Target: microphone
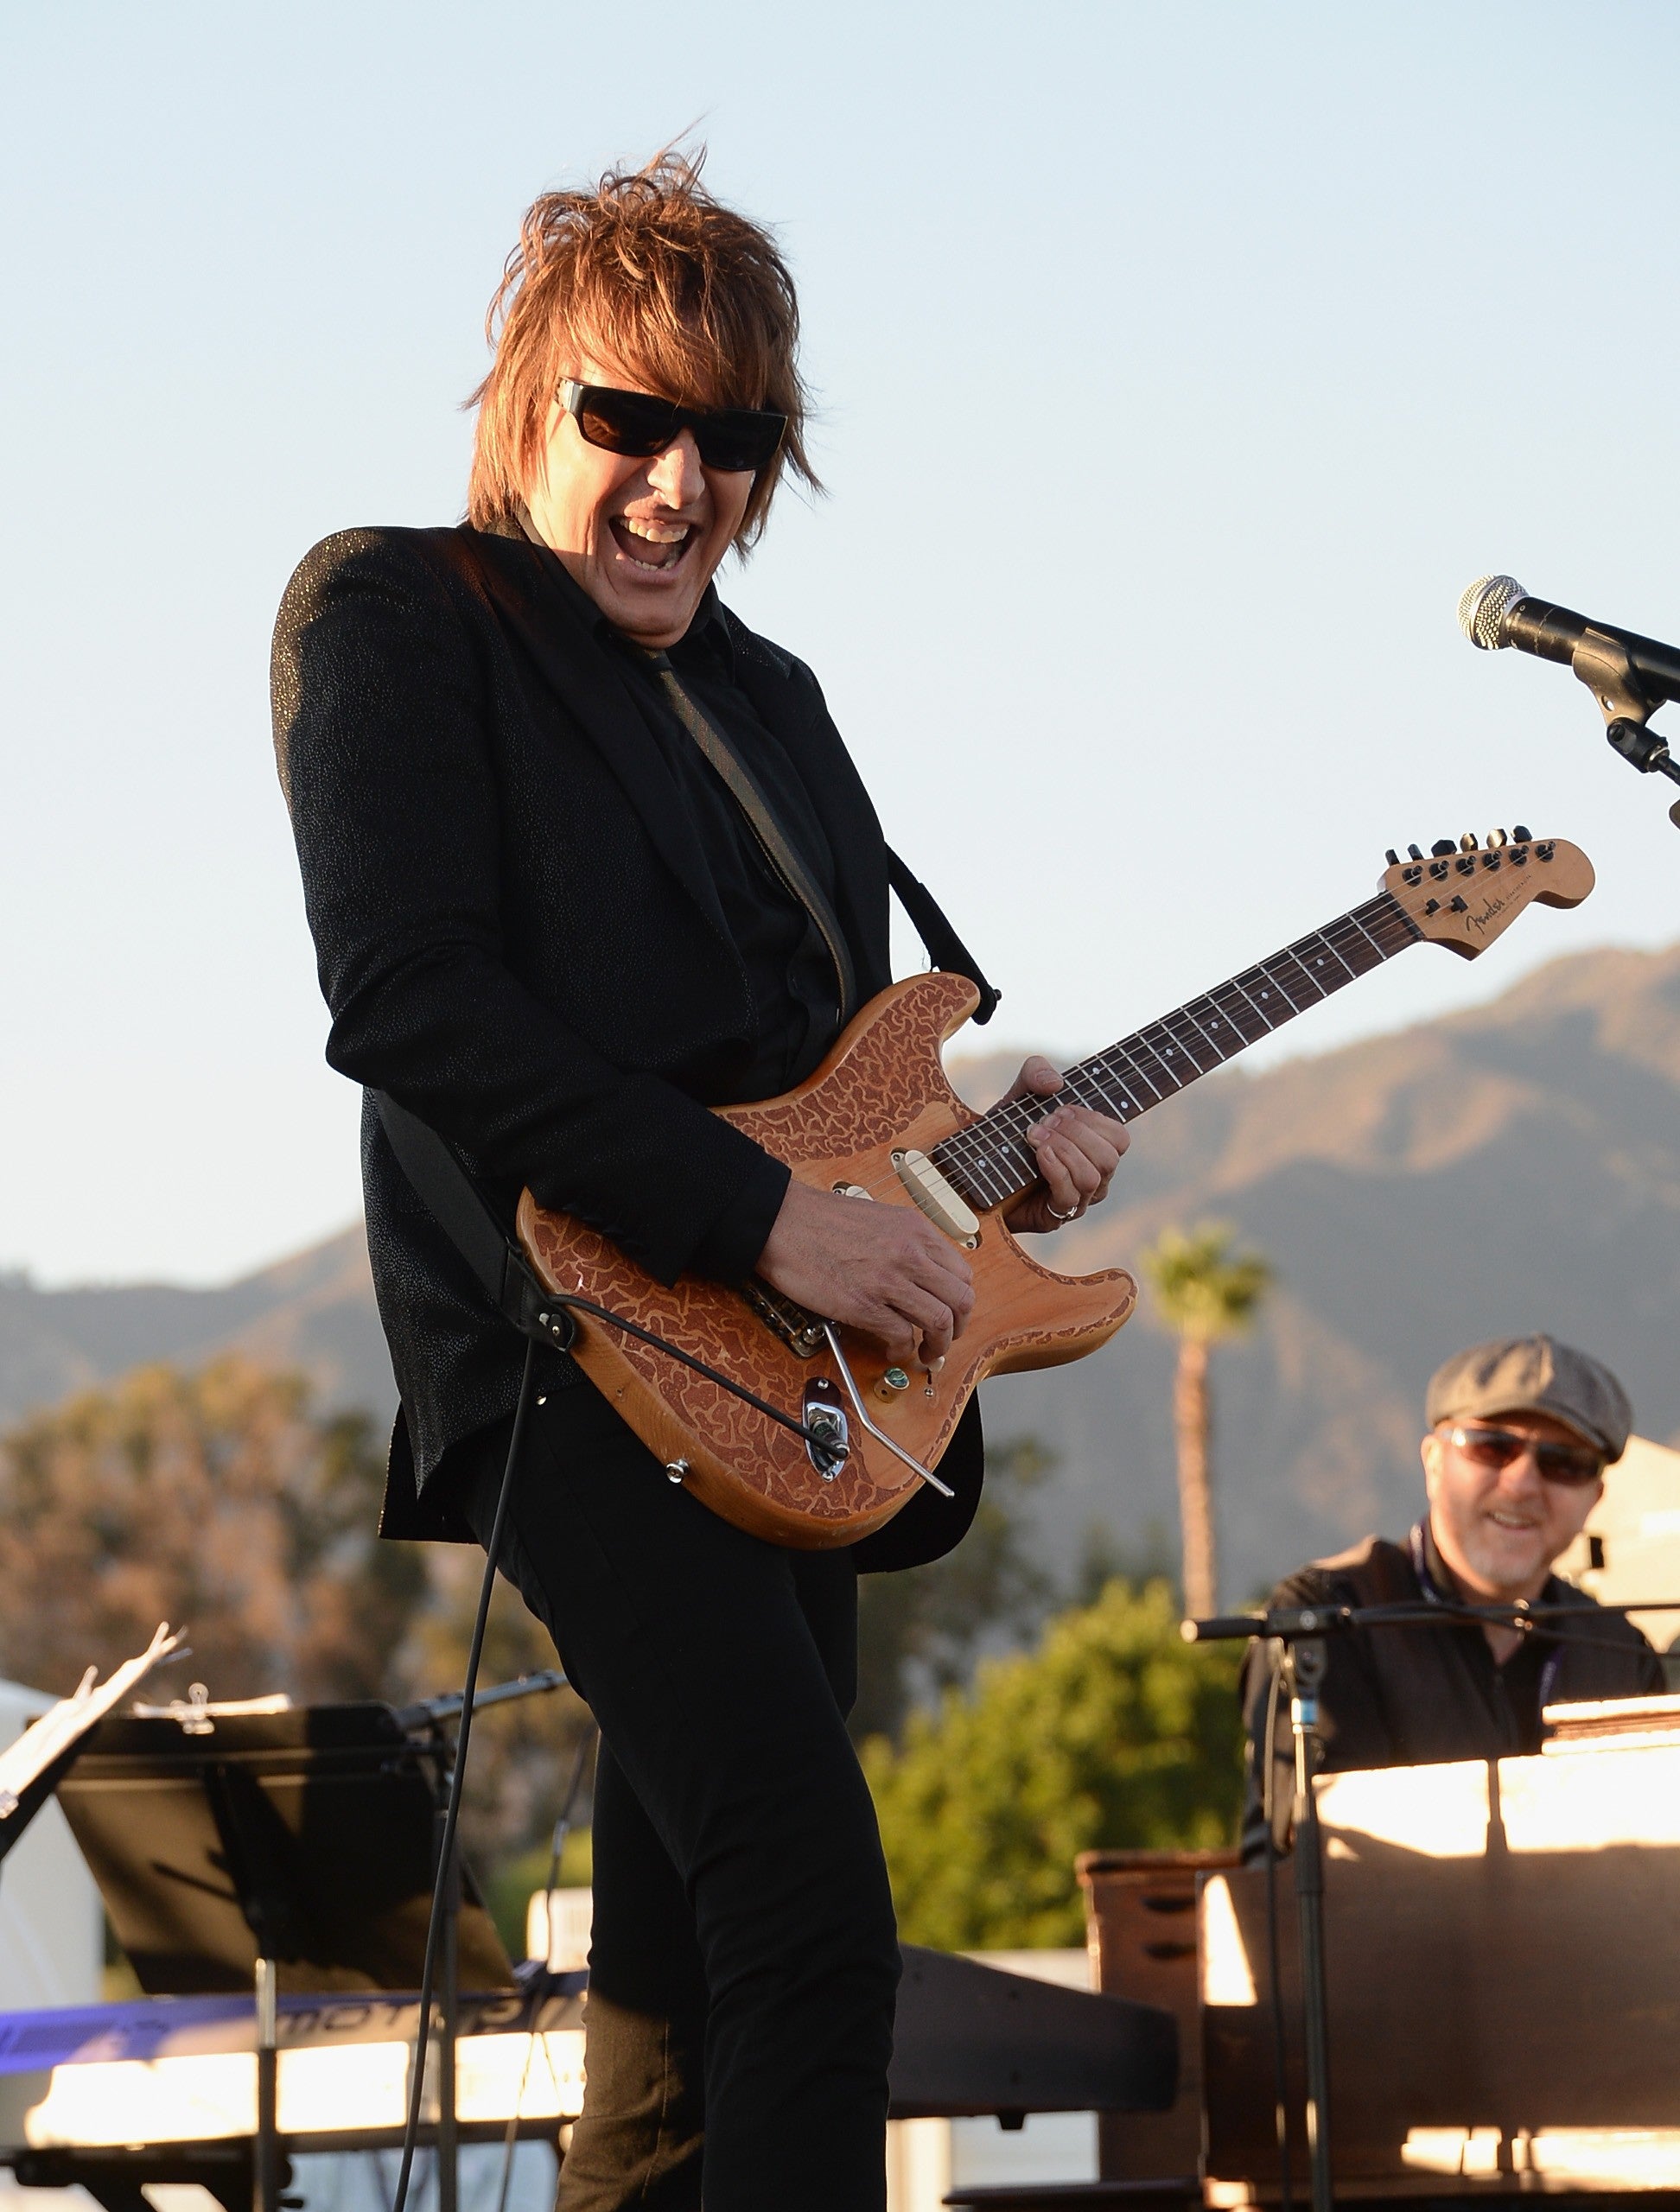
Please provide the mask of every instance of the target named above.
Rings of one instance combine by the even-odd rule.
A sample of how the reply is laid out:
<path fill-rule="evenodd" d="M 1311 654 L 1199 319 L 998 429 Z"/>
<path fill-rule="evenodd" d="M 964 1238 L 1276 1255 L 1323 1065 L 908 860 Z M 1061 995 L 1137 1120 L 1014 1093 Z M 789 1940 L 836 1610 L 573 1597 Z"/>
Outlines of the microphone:
<path fill-rule="evenodd" d="M 1512 647 L 1573 668 L 1583 645 L 1593 658 L 1594 645 L 1620 648 L 1627 675 L 1644 697 L 1647 709 L 1659 701 L 1680 699 L 1680 650 L 1527 595 L 1524 587 L 1510 575 L 1492 575 L 1480 578 L 1465 590 L 1457 606 L 1459 624 L 1470 642 L 1483 651 Z M 1596 673 L 1576 669 L 1591 688 L 1600 688 Z"/>

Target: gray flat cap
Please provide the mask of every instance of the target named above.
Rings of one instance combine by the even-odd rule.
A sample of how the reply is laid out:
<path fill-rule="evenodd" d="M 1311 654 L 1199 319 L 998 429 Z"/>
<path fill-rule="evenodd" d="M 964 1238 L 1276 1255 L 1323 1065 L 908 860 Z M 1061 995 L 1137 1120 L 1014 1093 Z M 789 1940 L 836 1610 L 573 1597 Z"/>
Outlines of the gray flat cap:
<path fill-rule="evenodd" d="M 1425 1414 L 1431 1427 L 1442 1421 L 1522 1411 L 1548 1415 L 1566 1424 L 1614 1462 L 1622 1456 L 1632 1423 L 1632 1410 L 1624 1389 L 1610 1370 L 1596 1359 L 1544 1333 L 1492 1341 L 1455 1355 L 1437 1370 L 1429 1384 Z"/>

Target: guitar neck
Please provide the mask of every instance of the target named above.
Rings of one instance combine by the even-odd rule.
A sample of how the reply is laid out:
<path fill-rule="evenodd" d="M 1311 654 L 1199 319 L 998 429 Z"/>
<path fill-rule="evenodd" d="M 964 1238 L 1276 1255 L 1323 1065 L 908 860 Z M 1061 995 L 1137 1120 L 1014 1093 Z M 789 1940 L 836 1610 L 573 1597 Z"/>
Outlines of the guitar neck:
<path fill-rule="evenodd" d="M 1329 924 L 1066 1071 L 1060 1093 L 1003 1103 L 934 1148 L 932 1161 L 977 1211 L 992 1211 L 1034 1186 L 1040 1179 L 1025 1131 L 1057 1106 L 1072 1101 L 1129 1123 L 1359 976 L 1421 940 L 1423 934 L 1387 890 Z"/>

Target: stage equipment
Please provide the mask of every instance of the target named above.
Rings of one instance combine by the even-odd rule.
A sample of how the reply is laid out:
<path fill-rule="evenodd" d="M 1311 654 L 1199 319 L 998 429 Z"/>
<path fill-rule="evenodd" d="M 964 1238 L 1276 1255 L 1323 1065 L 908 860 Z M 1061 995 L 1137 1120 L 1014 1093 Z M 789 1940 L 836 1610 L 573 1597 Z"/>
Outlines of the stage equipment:
<path fill-rule="evenodd" d="M 1337 2201 L 1397 2208 L 1460 2197 L 1492 2206 L 1603 2204 L 1609 2212 L 1670 2212 L 1680 2194 L 1680 2145 L 1670 2037 L 1677 1967 L 1674 1890 L 1680 1859 L 1680 1713 L 1662 1696 L 1613 1706 L 1550 1708 L 1540 1756 L 1334 1773 L 1318 1781 L 1327 1966 L 1335 2069 L 1332 2159 Z M 1264 1867 L 1209 1874 L 1202 1885 L 1200 1928 L 1208 2202 L 1277 2202 L 1270 2014 L 1281 2008 L 1289 2026 L 1291 2113 L 1301 2113 L 1303 2015 L 1292 1892 L 1282 1892 L 1282 1982 L 1270 1964 Z"/>
<path fill-rule="evenodd" d="M 468 1717 L 455 1697 L 397 1712 L 377 1702 L 272 1710 L 216 1706 L 200 1695 L 143 1714 L 106 1718 L 85 1735 L 55 1782 L 60 1805 L 99 1888 L 116 1935 L 148 1994 L 198 2000 L 219 1993 L 254 1992 L 255 2087 L 251 2173 L 257 2212 L 275 2212 L 283 2183 L 277 2096 L 281 2021 L 289 1999 L 312 1992 L 375 1993 L 422 1985 L 419 2022 L 430 2013 L 427 1965 L 441 1963 L 442 2012 L 436 2082 L 440 2205 L 449 2212 L 455 2197 L 456 2022 L 461 1986 L 511 1990 L 512 1970 L 475 1889 L 456 1855 L 444 1808 L 458 1759 L 443 1729 L 446 1719 Z M 551 1672 L 485 1693 L 483 1703 L 560 1688 L 563 1677 Z M 441 1890 L 445 1907 L 433 1927 L 425 1900 Z M 423 2037 L 417 2030 L 414 2081 L 423 2080 Z"/>
<path fill-rule="evenodd" d="M 103 1685 L 94 1686 L 97 1669 L 90 1666 L 73 1696 L 53 1704 L 13 1743 L 0 1753 L 0 1861 L 3 1859 L 73 1764 L 90 1732 L 146 1678 L 154 1668 L 170 1657 L 191 1656 L 181 1650 L 181 1635 L 162 1623 L 145 1651 L 114 1670 Z"/>
<path fill-rule="evenodd" d="M 1664 739 L 1647 727 L 1649 716 L 1662 702 L 1680 697 L 1680 650 L 1530 597 L 1512 576 L 1490 574 L 1470 584 L 1459 600 L 1459 625 L 1473 645 L 1484 651 L 1512 647 L 1568 666 L 1592 692 L 1606 721 L 1607 742 L 1632 766 L 1642 773 L 1658 772 L 1680 784 L 1680 769 Z M 1670 808 L 1670 818 L 1680 828 L 1680 800 Z"/>
<path fill-rule="evenodd" d="M 85 2184 L 110 2212 L 146 2212 L 140 2183 L 197 2181 L 232 2212 L 251 2207 L 256 2127 L 251 2059 L 258 2049 L 249 1997 L 161 1997 L 99 2007 L 0 2016 L 0 2161 L 28 2184 Z M 893 2118 L 995 2114 L 1006 2127 L 1040 2112 L 1154 2113 L 1171 2106 L 1179 2077 L 1178 2030 L 1169 2012 L 1117 1997 L 1060 1988 L 955 1956 L 907 1945 L 888 2094 Z M 412 1994 L 346 1990 L 327 1994 L 282 1994 L 276 2011 L 281 2153 L 395 2148 L 403 2137 L 417 2008 Z M 483 2143 L 518 2135 L 555 2144 L 559 2127 L 582 2109 L 585 1974 L 533 1976 L 527 1989 L 460 1998 L 459 2139 Z M 441 2068 L 428 2078 L 424 2140 L 440 2141 L 445 2119 Z"/>
<path fill-rule="evenodd" d="M 1185 1620 L 1180 1630 L 1187 1643 L 1267 1639 L 1275 1671 L 1273 1695 L 1288 1695 L 1295 1753 L 1293 1864 L 1301 1986 L 1302 2037 L 1307 2079 L 1306 2121 L 1313 2212 L 1332 2212 L 1330 2043 L 1324 1915 L 1325 1868 L 1318 1797 L 1314 1782 L 1322 1758 L 1318 1695 L 1326 1669 L 1326 1638 L 1362 1629 L 1438 1628 L 1444 1619 L 1543 1634 L 1547 1620 L 1565 1616 L 1580 1622 L 1581 1605 L 1477 1605 L 1432 1599 L 1360 1607 L 1342 1605 L 1271 1609 L 1263 1613 Z M 1276 1902 L 1269 1885 L 1271 1957 L 1276 1960 Z M 1619 1605 L 1598 1609 L 1618 1615 L 1650 1607 Z M 1286 2125 L 1287 2103 L 1280 2094 L 1277 2108 L 1280 2130 Z M 1268 1755 L 1263 1787 L 1270 1793 L 1272 1760 Z M 1279 2139 L 1280 2158 L 1288 2176 L 1287 2139 Z M 1267 1804 L 1269 1849 L 1274 1830 Z"/>

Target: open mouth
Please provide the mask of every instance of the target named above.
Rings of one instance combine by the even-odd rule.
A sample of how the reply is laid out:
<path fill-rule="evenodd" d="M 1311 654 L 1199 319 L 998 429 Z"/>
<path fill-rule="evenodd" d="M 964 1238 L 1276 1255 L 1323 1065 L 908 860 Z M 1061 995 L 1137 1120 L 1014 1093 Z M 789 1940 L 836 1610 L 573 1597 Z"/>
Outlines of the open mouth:
<path fill-rule="evenodd" d="M 635 568 L 654 572 L 668 572 L 680 566 L 692 540 L 699 534 L 695 524 L 627 516 L 611 517 L 611 529 L 620 553 Z"/>

